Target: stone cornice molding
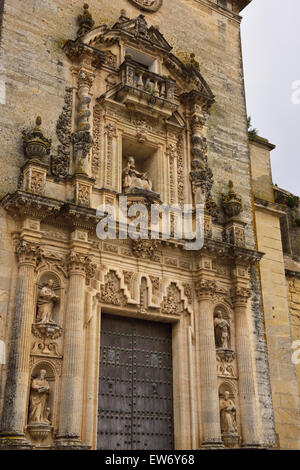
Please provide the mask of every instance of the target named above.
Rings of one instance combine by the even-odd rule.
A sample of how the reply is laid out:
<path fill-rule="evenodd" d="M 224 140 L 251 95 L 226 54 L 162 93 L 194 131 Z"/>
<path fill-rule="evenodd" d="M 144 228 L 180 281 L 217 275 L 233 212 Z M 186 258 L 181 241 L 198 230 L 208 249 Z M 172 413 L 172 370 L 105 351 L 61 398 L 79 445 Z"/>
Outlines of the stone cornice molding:
<path fill-rule="evenodd" d="M 64 203 L 55 199 L 33 194 L 19 190 L 12 194 L 8 194 L 1 200 L 0 205 L 8 212 L 14 216 L 16 215 L 21 218 L 26 217 L 31 217 L 42 220 L 51 217 L 56 216 L 60 211 Z"/>

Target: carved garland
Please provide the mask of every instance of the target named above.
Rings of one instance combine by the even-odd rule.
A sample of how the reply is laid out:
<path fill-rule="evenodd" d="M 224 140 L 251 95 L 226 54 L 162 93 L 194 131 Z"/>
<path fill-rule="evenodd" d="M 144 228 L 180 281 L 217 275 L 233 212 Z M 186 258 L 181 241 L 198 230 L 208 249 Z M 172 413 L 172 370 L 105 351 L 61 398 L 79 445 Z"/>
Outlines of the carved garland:
<path fill-rule="evenodd" d="M 52 174 L 60 178 L 64 178 L 68 175 L 70 162 L 71 142 L 72 120 L 73 94 L 73 88 L 66 88 L 66 93 L 65 93 L 63 110 L 58 120 L 56 127 L 56 133 L 60 144 L 57 148 L 57 156 L 52 156 Z"/>

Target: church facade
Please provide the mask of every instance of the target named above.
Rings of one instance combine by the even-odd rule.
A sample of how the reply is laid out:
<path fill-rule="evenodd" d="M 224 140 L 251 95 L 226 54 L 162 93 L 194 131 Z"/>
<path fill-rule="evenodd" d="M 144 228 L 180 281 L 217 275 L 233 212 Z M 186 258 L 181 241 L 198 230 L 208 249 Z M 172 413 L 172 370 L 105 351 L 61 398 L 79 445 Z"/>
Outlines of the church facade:
<path fill-rule="evenodd" d="M 299 370 L 295 342 L 300 339 L 298 302 L 300 265 L 297 260 L 297 198 L 273 186 L 269 154 L 274 146 L 264 139 L 248 135 L 240 35 L 241 12 L 250 0 L 91 0 L 88 6 L 76 0 L 69 1 L 1 0 L 0 100 L 1 112 L 1 178 L 0 231 L 1 235 L 0 334 L 2 349 L 0 396 L 0 448 L 5 449 L 100 449 L 127 450 L 255 448 L 300 449 L 299 402 Z M 201 244 L 185 235 L 177 236 L 181 224 L 175 212 L 187 209 L 194 234 L 201 230 Z M 164 210 L 171 207 L 167 225 L 167 237 Z"/>

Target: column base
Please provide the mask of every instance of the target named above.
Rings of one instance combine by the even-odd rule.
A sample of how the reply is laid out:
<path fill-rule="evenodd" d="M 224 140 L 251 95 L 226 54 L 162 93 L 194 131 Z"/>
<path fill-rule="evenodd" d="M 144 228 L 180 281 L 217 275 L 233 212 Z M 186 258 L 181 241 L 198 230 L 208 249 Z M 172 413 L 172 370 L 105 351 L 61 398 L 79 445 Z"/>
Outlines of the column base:
<path fill-rule="evenodd" d="M 254 449 L 266 449 L 266 447 L 261 444 L 257 443 L 252 443 L 254 444 L 250 443 L 252 444 L 243 443 L 241 447 L 241 448 L 246 450 L 249 449 L 249 450 Z"/>
<path fill-rule="evenodd" d="M 91 450 L 91 446 L 89 446 L 81 442 L 79 438 L 58 437 L 55 442 L 55 449 L 58 450 Z"/>
<path fill-rule="evenodd" d="M 24 434 L 10 433 L 1 433 L 0 436 L 0 450 L 33 450 L 35 447 L 31 442 L 26 439 Z"/>
<path fill-rule="evenodd" d="M 215 440 L 217 441 L 204 441 L 201 446 L 201 449 L 206 450 L 211 450 L 224 449 L 224 445 L 222 441 L 221 440 L 219 441 Z"/>

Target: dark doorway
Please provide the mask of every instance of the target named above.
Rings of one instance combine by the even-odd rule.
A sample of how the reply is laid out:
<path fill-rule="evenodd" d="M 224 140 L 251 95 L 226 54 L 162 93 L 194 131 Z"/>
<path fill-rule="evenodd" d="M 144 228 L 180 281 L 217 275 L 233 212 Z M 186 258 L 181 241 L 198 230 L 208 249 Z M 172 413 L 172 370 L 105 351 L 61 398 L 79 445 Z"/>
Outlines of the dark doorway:
<path fill-rule="evenodd" d="M 99 401 L 98 410 L 98 450 L 173 450 L 173 395 L 172 372 L 172 330 L 170 325 L 127 318 L 110 315 L 102 315 L 100 373 Z"/>

